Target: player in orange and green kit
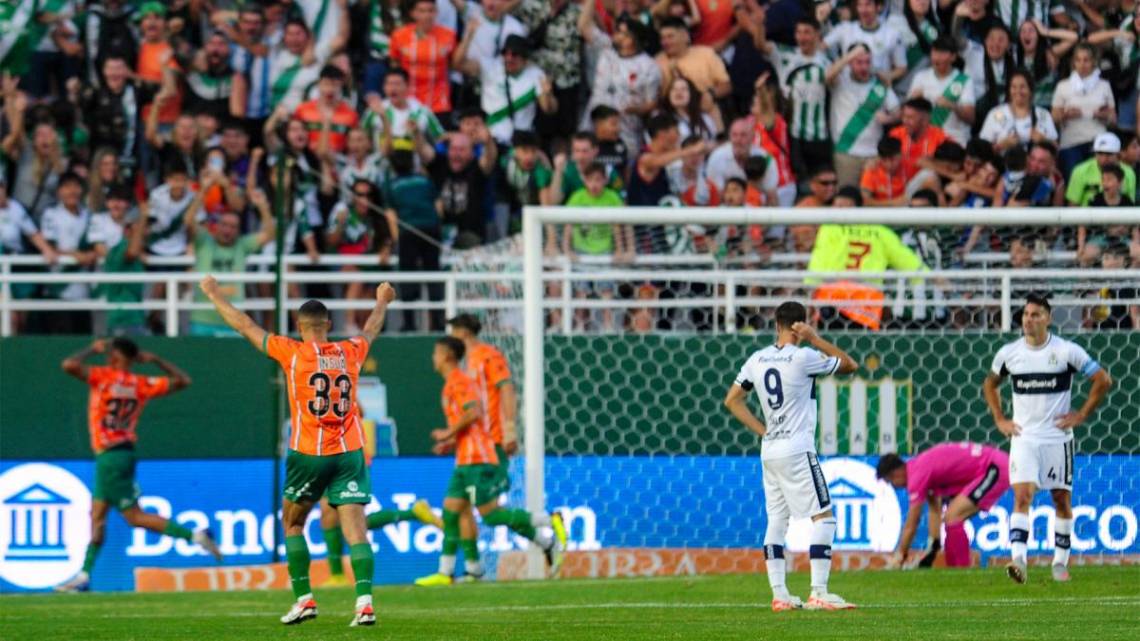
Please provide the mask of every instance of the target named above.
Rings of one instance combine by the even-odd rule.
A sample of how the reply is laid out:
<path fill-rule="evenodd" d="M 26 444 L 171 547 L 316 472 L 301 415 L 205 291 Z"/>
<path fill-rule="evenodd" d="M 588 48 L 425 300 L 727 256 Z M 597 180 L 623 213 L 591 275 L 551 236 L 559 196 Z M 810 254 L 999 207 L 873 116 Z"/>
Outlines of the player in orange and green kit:
<path fill-rule="evenodd" d="M 495 444 L 484 416 L 479 390 L 474 380 L 460 368 L 466 350 L 464 342 L 450 335 L 437 340 L 432 355 L 433 367 L 445 380 L 441 400 L 448 427 L 431 431 L 435 445 L 432 450 L 438 454 L 456 451 L 456 467 L 448 486 L 443 507 L 444 536 L 438 572 L 416 580 L 418 586 L 450 585 L 454 581 L 455 562 L 460 540 L 460 515 L 475 507 L 482 516 L 483 522 L 491 526 L 506 526 L 516 533 L 536 543 L 544 552 L 553 572 L 557 573 L 562 561 L 563 547 L 558 540 L 539 529 L 561 519 L 558 514 L 553 518 L 545 513 L 532 514 L 524 510 L 500 507 L 499 496 L 506 490 L 508 481 L 495 450 Z M 474 548 L 475 540 L 473 536 L 465 545 Z M 478 552 L 474 550 L 465 550 L 465 555 Z"/>
<path fill-rule="evenodd" d="M 110 341 L 96 340 L 91 345 L 61 362 L 64 371 L 89 385 L 88 419 L 92 448 L 95 453 L 95 479 L 91 515 L 91 537 L 82 569 L 76 576 L 55 589 L 61 592 L 87 591 L 90 586 L 90 574 L 105 538 L 106 518 L 111 507 L 117 508 L 131 526 L 197 543 L 220 561 L 220 551 L 207 530 L 192 531 L 172 521 L 139 508 L 140 490 L 135 478 L 136 459 L 134 449 L 137 438 L 137 423 L 144 407 L 149 400 L 184 389 L 191 383 L 190 378 L 173 364 L 149 352 L 140 352 L 135 343 L 123 337 Z M 129 371 L 136 364 L 154 363 L 170 377 L 142 376 Z M 90 366 L 84 362 L 90 355 L 107 353 L 107 366 Z"/>
<path fill-rule="evenodd" d="M 216 280 L 208 275 L 199 285 L 226 323 L 279 364 L 285 375 L 291 417 L 282 516 L 286 537 L 287 565 L 296 602 L 280 622 L 293 625 L 316 617 L 318 612 L 309 581 L 310 556 L 304 533 L 306 519 L 314 504 L 327 492 L 330 505 L 336 508 L 345 539 L 349 543 L 356 593 L 355 615 L 350 626 L 373 625 L 376 621 L 372 603 L 373 551 L 366 537 L 364 507 L 371 499 L 370 481 L 363 454 L 364 436 L 354 394 L 359 374 L 371 344 L 382 328 L 388 304 L 395 299 L 395 290 L 386 282 L 377 287 L 375 305 L 359 336 L 333 343 L 328 337 L 332 324 L 328 308 L 314 299 L 302 305 L 296 318 L 302 341 L 267 333 L 246 314 L 232 306 L 220 292 Z"/>
<path fill-rule="evenodd" d="M 503 492 L 509 491 L 509 458 L 518 452 L 517 417 L 517 396 L 508 361 L 501 351 L 492 345 L 478 340 L 483 325 L 476 316 L 464 313 L 448 321 L 450 335 L 463 341 L 465 348 L 465 372 L 475 381 L 484 410 L 483 419 L 495 444 L 495 449 L 502 475 L 507 479 Z M 460 515 L 460 547 L 464 553 L 466 580 L 478 580 L 484 573 L 477 546 L 477 525 L 471 509 Z M 560 515 L 553 514 L 552 523 L 555 536 L 564 549 L 567 541 L 567 534 Z"/>

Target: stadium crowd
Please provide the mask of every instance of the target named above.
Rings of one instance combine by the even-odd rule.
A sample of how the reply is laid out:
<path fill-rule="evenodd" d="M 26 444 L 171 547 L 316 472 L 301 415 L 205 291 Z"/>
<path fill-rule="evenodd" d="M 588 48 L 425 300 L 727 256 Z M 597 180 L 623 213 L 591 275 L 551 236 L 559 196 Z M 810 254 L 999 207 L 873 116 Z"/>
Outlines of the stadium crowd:
<path fill-rule="evenodd" d="M 1140 3 L 1133 0 L 774 0 L 148 0 L 0 0 L 0 61 L 3 107 L 0 129 L 0 253 L 40 253 L 55 270 L 170 270 L 151 258 L 193 255 L 193 270 L 220 273 L 244 270 L 248 255 L 274 253 L 279 230 L 287 253 L 307 255 L 316 270 L 322 254 L 376 255 L 377 269 L 437 270 L 445 252 L 493 243 L 520 230 L 523 205 L 623 206 L 934 206 L 939 207 L 1134 206 L 1140 149 L 1137 133 L 1137 79 L 1140 74 Z M 547 253 L 628 263 L 635 255 L 693 252 L 762 267 L 775 252 L 810 253 L 815 267 L 835 262 L 822 232 L 812 226 L 660 229 L 650 226 L 576 225 L 547 230 Z M 1075 252 L 1074 267 L 1140 268 L 1140 226 L 1100 228 L 899 230 L 905 250 L 887 265 L 899 269 L 961 266 L 972 251 L 1009 253 L 1009 266 L 1031 266 L 1051 252 Z M 13 285 L 13 295 L 78 301 L 97 297 L 127 303 L 164 295 L 160 288 Z M 91 332 L 90 312 L 20 315 L 24 332 Z M 158 331 L 161 321 L 138 311 L 113 311 L 106 320 L 109 331 L 130 335 Z M 656 298 L 660 287 L 592 283 L 574 295 Z M 213 310 L 194 311 L 189 329 L 200 336 L 229 333 Z M 1113 328 L 1140 325 L 1140 308 L 1108 306 Z M 633 329 L 658 324 L 648 313 L 633 312 L 622 324 Z M 367 298 L 367 287 L 353 284 L 342 295 Z M 420 296 L 420 286 L 402 287 L 402 300 Z"/>

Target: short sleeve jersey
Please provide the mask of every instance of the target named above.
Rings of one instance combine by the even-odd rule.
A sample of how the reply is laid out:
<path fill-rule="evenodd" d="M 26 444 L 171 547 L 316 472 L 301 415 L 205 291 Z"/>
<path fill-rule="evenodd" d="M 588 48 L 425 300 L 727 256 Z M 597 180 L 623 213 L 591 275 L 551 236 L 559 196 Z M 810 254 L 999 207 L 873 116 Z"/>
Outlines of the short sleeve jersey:
<path fill-rule="evenodd" d="M 990 370 L 993 374 L 1012 378 L 1013 420 L 1022 430 L 1016 438 L 1035 443 L 1066 443 L 1073 440 L 1073 432 L 1055 426 L 1055 420 L 1070 411 L 1072 374 L 1078 372 L 1087 377 L 1093 375 L 1102 368 L 1083 348 L 1069 341 L 1050 334 L 1043 345 L 1031 348 L 1024 337 L 1003 346 L 995 356 Z"/>
<path fill-rule="evenodd" d="M 474 379 L 457 367 L 447 375 L 441 396 L 442 407 L 449 427 L 457 423 L 468 410 L 479 404 L 479 391 Z M 487 425 L 480 420 L 473 423 L 457 435 L 456 456 L 456 465 L 497 464 L 498 458 L 494 449 L 494 443 Z"/>
<path fill-rule="evenodd" d="M 87 382 L 89 390 L 88 417 L 92 448 L 96 454 L 116 446 L 137 443 L 136 425 L 143 408 L 150 399 L 170 393 L 170 380 L 165 377 L 142 376 L 128 371 L 104 366 L 95 366 L 88 369 Z"/>
<path fill-rule="evenodd" d="M 503 427 L 501 413 L 501 387 L 511 381 L 511 375 L 508 363 L 505 357 L 497 348 L 485 343 L 480 343 L 466 353 L 466 372 L 476 383 L 484 409 L 484 422 L 494 442 L 500 445 L 503 441 Z"/>
<path fill-rule="evenodd" d="M 826 356 L 815 349 L 789 345 L 780 346 L 772 345 L 753 353 L 742 367 L 734 382 L 749 391 L 755 389 L 760 400 L 767 432 L 763 438 L 761 455 L 762 461 L 815 451 L 814 438 L 817 415 L 815 377 L 835 374 L 840 364 L 839 358 Z"/>
<path fill-rule="evenodd" d="M 304 454 L 320 456 L 335 455 L 363 448 L 364 440 L 355 394 L 359 373 L 368 353 L 368 343 L 360 336 L 337 342 L 302 342 L 278 335 L 267 335 L 264 344 L 265 353 L 278 363 L 285 373 L 291 419 L 290 449 Z"/>
<path fill-rule="evenodd" d="M 921 453 L 906 463 L 908 500 L 912 506 L 924 502 L 928 496 L 951 497 L 959 494 L 972 483 L 983 476 L 991 462 L 1002 459 L 1003 455 L 999 450 L 990 446 L 966 442 L 940 444 Z"/>

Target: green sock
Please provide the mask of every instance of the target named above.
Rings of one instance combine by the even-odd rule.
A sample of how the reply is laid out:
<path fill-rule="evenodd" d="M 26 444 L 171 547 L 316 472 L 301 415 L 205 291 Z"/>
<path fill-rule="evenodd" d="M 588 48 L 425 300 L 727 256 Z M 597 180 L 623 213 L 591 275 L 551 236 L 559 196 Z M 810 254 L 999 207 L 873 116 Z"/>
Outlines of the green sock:
<path fill-rule="evenodd" d="M 447 555 L 454 556 L 458 550 L 459 536 L 459 521 L 460 517 L 459 513 L 443 509 L 442 519 L 444 524 L 443 532 L 444 536 L 442 547 L 442 554 Z"/>
<path fill-rule="evenodd" d="M 172 520 L 167 520 L 163 533 L 168 536 L 187 540 L 191 540 L 193 536 L 193 532 L 191 530 L 176 523 Z"/>
<path fill-rule="evenodd" d="M 370 596 L 372 592 L 372 582 L 374 570 L 374 561 L 372 549 L 370 543 L 361 543 L 350 546 L 350 556 L 355 582 L 356 596 Z"/>
<path fill-rule="evenodd" d="M 100 551 L 102 546 L 101 544 L 89 543 L 87 549 L 82 571 L 90 575 L 96 559 Z"/>
<path fill-rule="evenodd" d="M 392 523 L 407 521 L 412 520 L 415 518 L 411 510 L 392 510 L 388 509 L 378 511 L 367 515 L 366 521 L 368 529 L 377 529 Z"/>
<path fill-rule="evenodd" d="M 465 563 L 478 562 L 480 558 L 476 539 L 460 539 L 460 544 L 463 554 Z"/>
<path fill-rule="evenodd" d="M 536 533 L 536 529 L 531 523 L 531 515 L 527 511 L 519 509 L 499 508 L 483 517 L 483 522 L 493 526 L 504 525 L 520 535 L 530 540 L 534 540 Z"/>
<path fill-rule="evenodd" d="M 339 526 L 322 530 L 327 549 L 327 559 L 331 576 L 340 576 L 344 573 L 342 560 L 343 550 L 343 541 Z"/>
<path fill-rule="evenodd" d="M 304 535 L 295 535 L 293 536 L 286 536 L 285 541 L 287 564 L 294 596 L 298 598 L 311 593 L 311 589 L 309 577 L 310 555 Z"/>

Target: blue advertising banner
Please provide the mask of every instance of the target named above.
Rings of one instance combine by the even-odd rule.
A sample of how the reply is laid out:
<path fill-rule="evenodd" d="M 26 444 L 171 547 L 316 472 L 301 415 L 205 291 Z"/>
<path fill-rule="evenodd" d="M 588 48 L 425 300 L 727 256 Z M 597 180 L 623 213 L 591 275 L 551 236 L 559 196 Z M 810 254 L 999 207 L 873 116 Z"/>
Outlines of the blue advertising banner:
<path fill-rule="evenodd" d="M 566 456 L 547 459 L 548 505 L 565 511 L 573 549 L 590 550 L 612 547 L 759 547 L 766 526 L 758 457 L 622 457 Z M 47 590 L 79 571 L 90 534 L 89 515 L 94 468 L 92 461 L 37 462 L 1 461 L 0 466 L 0 591 Z M 228 566 L 270 563 L 279 506 L 271 500 L 272 460 L 142 460 L 137 468 L 142 508 L 171 518 L 192 529 L 209 527 L 221 545 Z M 1077 553 L 1139 554 L 1138 530 L 1140 457 L 1100 455 L 1075 457 L 1073 550 Z M 895 545 L 906 513 L 905 496 L 874 478 L 874 457 L 833 457 L 822 461 L 837 515 L 836 549 L 888 551 Z M 213 561 L 192 544 L 128 527 L 116 514 L 108 518 L 107 537 L 93 575 L 94 590 L 129 590 L 134 588 L 133 570 L 137 567 L 186 568 L 213 565 Z M 405 508 L 421 497 L 438 507 L 454 463 L 445 458 L 386 458 L 372 463 L 373 508 Z M 434 571 L 442 536 L 436 528 L 413 522 L 392 525 L 371 533 L 379 583 L 405 583 Z M 973 518 L 968 529 L 974 547 L 984 556 L 1008 553 L 1006 521 L 1013 502 L 1009 491 L 992 511 Z M 1052 552 L 1052 510 L 1045 492 L 1034 503 L 1030 553 Z M 486 533 L 481 543 L 491 567 L 496 553 L 523 547 L 524 543 L 502 528 Z M 314 559 L 326 553 L 315 511 L 306 530 Z M 808 523 L 792 522 L 787 545 L 793 550 L 806 547 Z M 520 506 L 522 459 L 512 461 L 513 488 L 509 500 Z M 921 529 L 917 541 L 927 540 Z"/>

